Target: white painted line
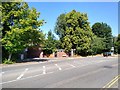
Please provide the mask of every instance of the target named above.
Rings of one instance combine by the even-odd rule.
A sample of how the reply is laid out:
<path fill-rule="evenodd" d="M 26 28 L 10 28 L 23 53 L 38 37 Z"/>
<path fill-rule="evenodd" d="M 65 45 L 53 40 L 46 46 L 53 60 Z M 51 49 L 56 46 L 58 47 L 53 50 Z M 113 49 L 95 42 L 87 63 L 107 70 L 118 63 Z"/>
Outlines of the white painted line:
<path fill-rule="evenodd" d="M 6 72 L 1 72 L 1 74 L 4 74 Z"/>
<path fill-rule="evenodd" d="M 37 75 L 31 76 L 19 79 L 19 80 L 23 80 L 32 78 L 37 77 L 45 74 L 39 74 Z M 13 82 L 18 81 L 17 79 L 15 80 L 13 80 L 0 83 L 0 84 L 4 84 Z M 49 72 L 46 74 L 50 74 L 55 72 Z"/>
<path fill-rule="evenodd" d="M 38 63 L 47 63 L 45 62 L 41 62 L 41 61 Z"/>
<path fill-rule="evenodd" d="M 26 77 L 24 79 L 24 77 L 18 80 L 23 80 L 32 78 L 37 77 L 45 74 L 39 74 L 37 75 Z M 15 80 L 13 80 L 0 83 L 1 84 L 3 85 L 4 84 L 13 82 L 18 81 L 17 79 Z M 50 74 L 55 72 L 49 72 L 45 75 Z M 69 69 L 64 69 L 66 70 L 71 69 L 73 68 L 67 68 Z M 93 71 L 94 73 L 99 71 Z M 91 71 L 90 74 L 92 74 Z M 105 70 L 104 68 L 103 70 Z"/>
<path fill-rule="evenodd" d="M 55 73 L 53 72 L 49 72 L 49 74 L 51 73 Z"/>
<path fill-rule="evenodd" d="M 1 72 L 0 75 L 1 76 L 6 72 Z"/>
<path fill-rule="evenodd" d="M 73 67 L 77 67 L 73 65 L 68 63 L 68 65 L 72 66 Z"/>
<path fill-rule="evenodd" d="M 57 66 L 59 70 L 62 70 L 61 66 L 60 68 L 57 64 L 55 64 L 56 68 Z"/>
<path fill-rule="evenodd" d="M 116 63 L 118 64 L 114 64 L 111 66 L 116 66 L 120 65 L 120 63 Z"/>
<path fill-rule="evenodd" d="M 24 74 L 22 74 L 16 79 L 18 79 L 22 78 Z"/>
<path fill-rule="evenodd" d="M 17 78 L 17 80 L 21 79 L 24 75 L 27 70 L 28 72 L 28 68 L 26 68 L 22 74 Z"/>
<path fill-rule="evenodd" d="M 46 74 L 46 69 L 44 65 L 43 68 L 43 74 Z"/>
<path fill-rule="evenodd" d="M 69 68 L 65 68 L 65 70 L 68 70 L 73 68 L 71 67 Z"/>

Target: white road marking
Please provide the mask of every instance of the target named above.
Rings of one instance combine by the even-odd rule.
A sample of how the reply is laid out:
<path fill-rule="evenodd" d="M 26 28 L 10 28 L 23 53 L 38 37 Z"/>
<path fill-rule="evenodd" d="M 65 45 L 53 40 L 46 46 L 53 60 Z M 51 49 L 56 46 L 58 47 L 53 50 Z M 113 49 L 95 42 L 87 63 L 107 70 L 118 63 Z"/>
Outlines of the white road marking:
<path fill-rule="evenodd" d="M 31 76 L 24 78 L 19 79 L 19 80 L 23 80 L 36 77 L 37 77 L 45 74 L 39 74 L 37 75 Z M 0 84 L 4 84 L 13 82 L 18 81 L 17 79 L 15 80 L 9 81 L 0 83 Z M 90 74 L 100 71 L 101 70 L 97 70 L 97 71 L 90 72 Z M 50 73 L 46 73 L 49 74 L 54 73 L 52 72 L 48 72 Z M 81 75 L 83 76 L 87 75 L 85 74 L 86 75 Z M 87 74 L 89 74 L 88 72 Z M 66 68 L 66 70 L 67 70 L 67 69 Z"/>
<path fill-rule="evenodd" d="M 114 64 L 111 66 L 116 66 L 120 65 L 120 63 L 116 63 L 118 64 Z"/>
<path fill-rule="evenodd" d="M 41 61 L 38 63 L 47 63 L 45 62 L 41 62 Z"/>
<path fill-rule="evenodd" d="M 14 82 L 16 81 L 28 79 L 36 77 L 43 75 L 45 74 L 37 74 L 37 75 L 26 77 L 24 79 L 24 77 L 18 80 L 17 79 L 13 80 L 0 83 L 0 84 L 4 84 Z M 50 74 L 55 72 L 49 72 L 46 74 Z M 68 68 L 71 69 L 73 68 Z M 68 69 L 63 69 L 66 70 Z M 78 67 L 80 67 L 79 65 Z M 84 66 L 85 66 L 85 65 L 84 64 Z M 82 65 L 82 67 L 83 67 L 83 66 Z"/>
<path fill-rule="evenodd" d="M 5 72 L 1 72 L 0 75 L 1 76 L 3 76 L 1 75 L 5 73 Z"/>
<path fill-rule="evenodd" d="M 49 74 L 51 73 L 55 73 L 53 72 L 49 72 Z"/>
<path fill-rule="evenodd" d="M 1 72 L 0 74 L 4 74 L 6 72 Z"/>
<path fill-rule="evenodd" d="M 57 64 L 55 64 L 56 68 L 57 66 L 59 70 L 62 70 L 61 66 L 60 68 Z"/>
<path fill-rule="evenodd" d="M 45 74 L 37 74 L 39 75 L 30 76 L 25 78 L 17 79 L 13 80 L 0 83 L 0 84 L 4 84 L 14 82 L 19 80 L 23 80 L 36 77 L 43 75 Z M 50 74 L 55 72 L 49 72 L 46 74 Z"/>
<path fill-rule="evenodd" d="M 46 74 L 46 69 L 44 65 L 43 68 L 43 74 Z"/>
<path fill-rule="evenodd" d="M 77 67 L 73 65 L 68 63 L 68 65 L 72 66 L 73 67 Z"/>
<path fill-rule="evenodd" d="M 23 80 L 32 78 L 37 77 L 45 74 L 39 74 L 37 75 L 31 76 L 19 79 L 19 80 Z M 0 84 L 4 84 L 13 82 L 18 81 L 17 79 L 15 80 L 13 80 L 0 83 Z M 93 71 L 89 73 L 91 74 L 102 70 L 97 70 L 98 71 Z M 50 74 L 55 72 L 49 72 L 46 74 Z M 73 69 L 71 68 L 66 68 L 68 69 L 64 69 L 66 70 Z M 83 75 L 82 76 L 82 77 L 88 74 L 87 72 L 87 74 Z M 106 68 L 102 69 L 103 70 L 106 70 L 104 69 Z M 84 67 L 83 65 L 82 67 Z M 78 65 L 78 67 L 79 67 L 79 66 Z"/>
<path fill-rule="evenodd" d="M 26 72 L 27 70 L 28 72 L 28 68 L 27 67 L 24 71 L 17 79 L 18 80 L 22 78 Z"/>
<path fill-rule="evenodd" d="M 109 87 L 113 86 L 113 84 L 114 84 L 120 79 L 119 75 L 120 76 L 119 74 L 118 76 L 114 77 L 110 82 L 106 84 L 103 88 L 111 88 Z"/>

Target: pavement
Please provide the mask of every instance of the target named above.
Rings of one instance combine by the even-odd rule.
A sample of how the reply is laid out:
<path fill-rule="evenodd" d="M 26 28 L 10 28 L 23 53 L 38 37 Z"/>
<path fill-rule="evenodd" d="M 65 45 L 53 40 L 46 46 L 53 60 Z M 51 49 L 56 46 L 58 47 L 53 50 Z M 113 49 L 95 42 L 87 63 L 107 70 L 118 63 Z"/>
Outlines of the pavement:
<path fill-rule="evenodd" d="M 51 60 L 43 62 L 34 62 L 36 63 L 18 65 L 6 66 L 2 67 L 1 78 L 2 76 L 2 81 L 0 84 L 1 86 L 2 84 L 2 88 L 102 88 L 110 81 L 115 77 L 118 75 L 118 65 L 119 65 L 118 61 L 118 57 L 109 57 L 95 56 L 97 57 L 92 57 L 74 58 L 66 58 L 59 60 Z M 117 88 L 116 86 L 115 88 Z"/>

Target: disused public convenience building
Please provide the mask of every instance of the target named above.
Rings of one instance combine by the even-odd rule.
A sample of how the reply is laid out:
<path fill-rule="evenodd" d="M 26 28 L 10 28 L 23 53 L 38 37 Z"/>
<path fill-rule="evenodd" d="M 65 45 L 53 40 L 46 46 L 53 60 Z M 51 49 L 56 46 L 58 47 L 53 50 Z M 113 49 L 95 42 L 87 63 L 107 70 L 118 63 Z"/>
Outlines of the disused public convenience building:
<path fill-rule="evenodd" d="M 72 49 L 70 53 L 67 53 L 63 50 L 65 49 L 57 49 L 57 51 L 52 53 L 52 54 L 45 55 L 41 48 L 37 47 L 30 47 L 32 48 L 27 48 L 24 53 L 24 57 L 23 55 L 22 58 L 26 57 L 27 58 L 48 58 L 61 57 L 68 57 L 73 56 L 73 51 Z"/>

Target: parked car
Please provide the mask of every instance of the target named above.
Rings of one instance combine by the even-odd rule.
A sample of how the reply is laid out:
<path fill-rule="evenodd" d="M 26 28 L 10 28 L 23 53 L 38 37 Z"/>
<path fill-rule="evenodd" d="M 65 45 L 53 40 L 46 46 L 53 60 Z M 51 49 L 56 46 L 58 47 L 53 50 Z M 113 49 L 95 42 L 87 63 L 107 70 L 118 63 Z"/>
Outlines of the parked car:
<path fill-rule="evenodd" d="M 103 55 L 105 57 L 111 56 L 111 52 L 104 52 Z"/>
<path fill-rule="evenodd" d="M 108 56 L 111 56 L 111 52 L 108 52 Z"/>

